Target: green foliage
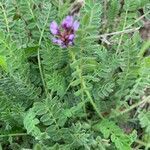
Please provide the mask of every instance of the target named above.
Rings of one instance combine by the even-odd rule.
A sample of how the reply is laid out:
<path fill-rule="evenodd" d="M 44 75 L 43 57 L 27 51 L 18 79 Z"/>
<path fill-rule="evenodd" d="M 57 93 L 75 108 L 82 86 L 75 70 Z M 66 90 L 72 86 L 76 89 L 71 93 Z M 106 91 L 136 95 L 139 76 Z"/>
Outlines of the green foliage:
<path fill-rule="evenodd" d="M 24 53 L 21 49 L 17 48 L 16 44 L 13 42 L 12 41 L 9 37 L 10 36 L 6 36 L 1 30 L 0 35 L 0 45 L 1 49 L 0 53 L 1 57 L 1 66 L 4 70 L 7 74 L 7 72 L 11 74 L 14 74 L 16 71 L 17 69 L 17 73 L 21 75 L 25 73 L 23 72 L 27 72 L 27 70 L 25 70 L 26 69 L 28 64 L 25 62 Z M 24 71 L 22 68 L 21 67 L 25 68 L 24 69 Z"/>
<path fill-rule="evenodd" d="M 109 5 L 108 10 L 108 14 L 107 12 L 108 17 L 108 21 L 112 21 L 116 18 L 119 13 L 120 7 L 120 2 L 116 0 L 110 0 L 109 3 L 108 7 Z"/>
<path fill-rule="evenodd" d="M 106 20 L 104 20 L 104 29 L 109 32 L 119 30 L 117 31 L 122 30 L 127 27 L 133 24 L 136 26 L 140 25 L 139 24 L 139 22 L 135 22 L 139 17 L 139 12 L 137 11 L 141 9 L 146 10 L 145 13 L 149 13 L 149 9 L 147 9 L 145 8 L 149 8 L 149 0 L 119 0 L 121 1 L 115 0 L 109 0 L 105 7 L 109 7 L 105 10 L 103 15 L 104 15 Z"/>
<path fill-rule="evenodd" d="M 139 9 L 143 7 L 150 2 L 148 1 L 150 0 L 140 0 L 136 1 L 132 0 L 125 0 L 125 7 L 123 8 L 130 10 L 128 11 L 133 11 Z"/>
<path fill-rule="evenodd" d="M 62 96 L 64 93 L 67 87 L 67 78 L 64 77 L 68 75 L 69 75 L 68 69 L 66 65 L 67 60 L 68 56 L 67 56 L 68 54 L 62 50 L 59 49 L 52 46 L 52 43 L 50 43 L 43 47 L 43 49 L 45 49 L 43 56 L 42 54 L 43 59 L 44 71 L 47 85 L 48 89 L 52 90 L 53 92 L 57 92 L 58 95 Z"/>
<path fill-rule="evenodd" d="M 57 97 L 56 97 L 51 100 L 46 100 L 42 103 L 43 102 L 39 102 L 35 103 L 33 108 L 34 108 L 35 113 L 39 116 L 41 116 L 40 119 L 40 120 L 45 126 L 49 126 L 53 124 L 55 124 L 57 127 L 58 129 L 58 125 L 60 126 L 64 126 L 65 123 L 67 118 L 66 117 L 64 113 L 63 114 L 63 109 L 62 109 L 63 107 L 59 103 L 57 99 Z"/>
<path fill-rule="evenodd" d="M 36 137 L 38 140 L 41 135 L 41 132 L 38 127 L 35 126 L 39 123 L 39 120 L 35 118 L 35 114 L 31 111 L 30 110 L 28 114 L 27 112 L 27 114 L 24 118 L 24 126 L 27 130 L 27 133 L 32 135 Z"/>
<path fill-rule="evenodd" d="M 20 104 L 16 104 L 16 102 L 13 102 L 13 99 L 10 100 L 6 95 L 2 94 L 1 93 L 1 97 L 0 106 L 1 104 L 0 112 L 1 110 L 0 117 L 2 122 L 4 122 L 4 124 L 3 124 L 6 131 L 8 130 L 9 132 L 12 128 L 16 127 L 20 127 L 22 124 L 24 109 L 24 107 Z M 4 132 L 3 130 L 2 133 Z"/>
<path fill-rule="evenodd" d="M 148 102 L 144 98 L 149 98 L 150 76 L 150 72 L 149 41 L 144 41 L 138 32 L 134 33 L 127 33 L 125 29 L 134 28 L 140 28 L 142 24 L 139 11 L 143 10 L 145 18 L 149 18 L 148 10 L 149 6 L 148 0 L 126 0 L 122 1 L 114 0 L 102 1 L 96 0 L 86 0 L 82 8 L 79 9 L 79 14 L 73 17 L 80 21 L 80 26 L 76 34 L 74 45 L 67 48 L 62 48 L 52 43 L 51 39 L 53 38 L 49 31 L 49 25 L 54 19 L 59 25 L 68 14 L 73 5 L 76 9 L 81 6 L 80 1 L 64 0 L 0 0 L 0 149 L 6 149 L 61 150 L 112 150 L 116 149 L 121 150 L 130 150 L 138 147 L 148 149 L 149 133 L 150 128 L 149 119 Z M 107 32 L 114 32 L 114 33 L 106 35 Z M 123 122 L 126 125 L 122 126 Z M 140 139 L 144 141 L 136 140 Z"/>
<path fill-rule="evenodd" d="M 102 120 L 102 121 L 94 126 L 95 129 L 100 131 L 106 139 L 110 137 L 111 141 L 115 144 L 115 146 L 118 150 L 122 150 L 122 149 L 126 150 L 130 150 L 131 148 L 131 144 L 135 141 L 136 137 L 136 133 L 135 131 L 129 135 L 124 134 L 122 130 L 113 122 L 108 120 Z"/>
<path fill-rule="evenodd" d="M 140 123 L 141 127 L 147 129 L 145 130 L 149 135 L 150 131 L 150 117 L 149 119 L 150 115 L 150 112 L 146 112 L 146 110 L 143 110 L 143 112 L 142 110 L 138 116 Z"/>

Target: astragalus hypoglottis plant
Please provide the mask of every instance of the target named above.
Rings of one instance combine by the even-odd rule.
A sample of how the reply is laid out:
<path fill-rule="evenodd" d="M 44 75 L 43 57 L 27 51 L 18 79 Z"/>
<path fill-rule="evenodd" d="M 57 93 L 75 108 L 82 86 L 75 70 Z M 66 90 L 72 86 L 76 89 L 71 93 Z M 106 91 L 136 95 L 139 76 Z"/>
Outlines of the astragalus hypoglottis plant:
<path fill-rule="evenodd" d="M 148 39 L 141 36 L 141 32 L 145 29 L 145 22 L 149 22 L 149 0 L 106 0 L 78 0 L 74 1 L 70 0 L 0 0 L 0 149 L 7 150 L 20 150 L 24 149 L 43 150 L 120 150 L 143 149 L 147 150 L 150 148 L 149 143 L 150 135 L 149 106 L 150 98 L 149 94 L 150 82 L 150 63 L 149 50 L 150 44 Z"/>

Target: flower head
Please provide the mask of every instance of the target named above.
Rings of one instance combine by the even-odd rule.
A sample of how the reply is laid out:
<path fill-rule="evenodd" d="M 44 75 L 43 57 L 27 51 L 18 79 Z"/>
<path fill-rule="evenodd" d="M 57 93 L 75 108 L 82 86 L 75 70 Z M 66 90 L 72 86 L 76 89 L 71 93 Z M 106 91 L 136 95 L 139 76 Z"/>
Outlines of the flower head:
<path fill-rule="evenodd" d="M 75 33 L 78 29 L 79 27 L 79 23 L 78 21 L 74 21 L 74 20 L 73 16 L 67 16 L 62 22 L 60 28 L 54 20 L 50 25 L 50 30 L 51 32 L 54 36 L 53 41 L 52 39 L 53 43 L 54 43 L 62 47 L 63 48 L 65 48 L 74 44 Z"/>

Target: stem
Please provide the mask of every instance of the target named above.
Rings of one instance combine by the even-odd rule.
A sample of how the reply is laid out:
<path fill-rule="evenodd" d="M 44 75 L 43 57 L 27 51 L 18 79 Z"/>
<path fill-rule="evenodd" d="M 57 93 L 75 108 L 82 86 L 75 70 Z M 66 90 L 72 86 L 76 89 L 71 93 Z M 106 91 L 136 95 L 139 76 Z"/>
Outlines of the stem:
<path fill-rule="evenodd" d="M 1 2 L 0 5 L 2 9 L 4 15 L 4 19 L 6 24 L 6 28 L 8 33 L 10 32 L 9 27 L 9 25 L 7 17 L 6 12 Z"/>
<path fill-rule="evenodd" d="M 136 140 L 135 142 L 139 144 L 148 148 L 150 148 L 150 147 L 149 143 L 146 143 L 140 140 Z"/>
<path fill-rule="evenodd" d="M 38 65 L 39 69 L 42 82 L 46 95 L 47 95 L 47 90 L 46 85 L 44 80 L 44 76 L 42 71 L 42 67 L 40 57 L 40 51 L 38 47 L 37 59 L 38 57 Z"/>
<path fill-rule="evenodd" d="M 79 72 L 78 76 L 79 76 L 81 84 L 81 88 L 82 90 L 83 88 L 83 83 L 82 72 L 80 70 L 79 66 L 76 67 L 77 72 Z M 75 56 L 73 52 L 71 52 L 71 56 L 74 62 L 76 61 L 76 60 Z M 84 103 L 84 95 L 83 90 L 82 91 L 82 98 L 81 98 Z M 84 104 L 83 109 L 86 114 L 86 109 Z"/>
<path fill-rule="evenodd" d="M 37 56 L 38 60 L 38 65 L 40 73 L 41 78 L 43 85 L 46 95 L 48 94 L 48 92 L 45 81 L 44 80 L 44 75 L 43 75 L 41 62 L 40 55 L 40 49 L 38 48 Z M 38 47 L 40 47 L 44 32 L 46 26 L 48 22 L 48 19 L 50 14 L 50 10 L 47 12 L 49 12 L 46 19 L 45 23 L 41 32 L 41 33 L 38 45 L 40 46 Z"/>
<path fill-rule="evenodd" d="M 62 99 L 65 95 L 71 86 L 71 82 L 73 82 L 74 78 L 70 81 L 70 83 L 67 87 L 64 93 L 60 98 L 60 102 Z"/>
<path fill-rule="evenodd" d="M 25 133 L 16 133 L 12 134 L 2 135 L 0 135 L 0 138 L 12 136 L 27 136 L 29 134 Z"/>
<path fill-rule="evenodd" d="M 140 27 L 136 27 L 138 28 L 133 28 L 125 30 L 123 30 L 115 32 L 103 34 L 96 36 L 90 36 L 85 38 L 85 39 L 89 39 L 94 38 L 92 39 L 97 39 L 109 36 L 118 35 L 123 33 L 126 34 L 124 33 L 129 33 L 134 32 L 140 29 Z"/>
<path fill-rule="evenodd" d="M 137 19 L 131 24 L 125 28 L 125 29 L 129 28 L 139 21 L 141 20 L 150 13 L 150 11 L 147 12 L 143 15 L 141 16 Z"/>
<path fill-rule="evenodd" d="M 125 76 L 123 80 L 122 87 L 121 85 L 120 93 L 122 93 L 124 89 L 126 81 L 128 78 L 128 74 L 130 73 L 128 73 L 130 69 L 130 56 L 129 49 L 126 51 L 128 52 L 127 63 L 127 68 L 125 72 L 126 72 Z M 120 94 L 118 100 L 119 102 L 122 96 L 122 94 Z"/>
<path fill-rule="evenodd" d="M 121 45 L 124 33 L 122 33 L 120 37 L 119 43 L 117 48 L 116 53 L 117 55 L 119 53 L 120 45 Z M 123 26 L 123 30 L 125 30 L 126 23 L 127 21 L 127 12 L 129 11 L 126 11 L 126 14 Z"/>
<path fill-rule="evenodd" d="M 101 113 L 100 113 L 98 108 L 97 107 L 90 94 L 89 91 L 88 91 L 86 86 L 84 82 L 83 81 L 83 86 L 85 90 L 85 92 L 90 101 L 90 102 L 94 109 L 97 113 L 100 118 L 103 119 L 104 118 Z"/>
<path fill-rule="evenodd" d="M 108 4 L 107 0 L 104 0 L 104 22 L 107 23 L 106 20 L 107 22 L 107 15 L 106 17 L 107 11 L 107 2 Z"/>
<path fill-rule="evenodd" d="M 109 117 L 112 118 L 117 117 L 129 112 L 130 111 L 135 108 L 143 104 L 144 103 L 150 103 L 150 96 L 147 97 L 143 100 L 135 104 L 128 108 L 123 111 L 122 111 L 115 116 Z"/>
<path fill-rule="evenodd" d="M 31 1 L 34 2 L 31 0 L 32 1 L 26 0 L 27 3 L 29 8 L 30 13 L 32 16 L 34 21 L 37 22 L 37 21 L 34 14 L 32 9 L 31 8 L 31 4 L 30 3 Z M 38 24 L 36 22 L 37 29 L 38 27 L 39 32 L 42 32 Z"/>
<path fill-rule="evenodd" d="M 102 38 L 106 38 L 107 36 L 111 36 L 116 35 L 123 34 L 127 33 L 125 34 L 138 31 L 141 27 L 134 28 L 128 29 L 128 28 L 132 26 L 136 23 L 142 19 L 147 15 L 150 13 L 150 11 L 148 11 L 148 12 L 144 14 L 144 15 L 140 17 L 136 20 L 135 21 L 135 22 L 124 28 L 124 30 L 114 32 L 110 33 L 100 34 L 102 35 L 94 36 L 90 37 L 90 36 L 85 39 L 87 39 L 91 38 L 89 39 L 94 38 L 95 39 L 96 38 L 97 39 Z"/>
<path fill-rule="evenodd" d="M 45 81 L 44 82 L 44 77 L 42 69 L 41 61 L 40 56 L 40 48 L 38 48 L 37 54 L 38 64 L 40 74 L 41 78 L 45 93 L 46 93 L 47 96 L 48 94 L 48 92 Z M 41 33 L 40 38 L 38 44 L 39 46 L 40 47 L 44 32 L 46 25 L 47 25 L 50 14 L 50 7 L 48 13 L 48 14 L 44 25 L 42 31 L 40 28 L 38 24 L 36 24 L 37 28 L 38 28 L 40 33 Z M 36 21 L 35 15 L 34 14 L 31 8 L 31 5 L 29 1 L 27 0 L 26 1 L 28 5 L 29 9 L 29 10 L 31 14 L 33 17 L 34 21 Z"/>
<path fill-rule="evenodd" d="M 89 100 L 94 109 L 100 118 L 103 119 L 103 117 L 101 113 L 100 114 L 99 110 L 96 105 L 94 101 L 91 96 L 91 95 L 87 89 L 85 82 L 82 76 L 82 72 L 81 74 L 79 70 L 80 69 L 78 65 L 76 68 L 78 73 L 79 71 L 79 77 L 81 80 L 81 89 L 82 87 Z M 73 61 L 76 61 L 75 56 L 73 52 L 71 52 L 71 54 Z"/>

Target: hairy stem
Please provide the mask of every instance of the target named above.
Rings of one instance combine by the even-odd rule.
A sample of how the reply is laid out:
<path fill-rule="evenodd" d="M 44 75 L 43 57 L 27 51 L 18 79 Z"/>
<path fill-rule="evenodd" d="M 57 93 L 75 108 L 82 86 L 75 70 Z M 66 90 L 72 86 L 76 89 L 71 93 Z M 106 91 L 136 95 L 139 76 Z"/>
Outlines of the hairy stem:
<path fill-rule="evenodd" d="M 7 17 L 6 12 L 1 2 L 0 4 L 1 9 L 2 7 L 2 11 L 4 15 L 5 25 L 6 23 L 6 27 L 8 34 L 10 32 L 9 27 L 9 25 Z"/>
<path fill-rule="evenodd" d="M 0 138 L 8 137 L 15 136 L 27 136 L 29 134 L 25 133 L 16 133 L 12 134 L 0 135 Z"/>
<path fill-rule="evenodd" d="M 78 70 L 80 70 L 79 66 L 76 67 L 77 72 L 79 72 L 79 77 L 81 81 L 81 87 L 85 93 L 91 104 L 98 115 L 102 120 L 103 118 L 103 117 L 95 103 L 93 99 L 92 98 L 91 94 L 90 93 L 87 89 L 85 82 L 82 76 L 82 73 Z M 76 61 L 75 56 L 73 52 L 71 52 L 71 55 L 74 63 Z"/>
<path fill-rule="evenodd" d="M 37 56 L 38 58 L 38 64 L 41 78 L 43 85 L 46 95 L 48 95 L 48 92 L 45 81 L 44 80 L 44 75 L 43 75 L 41 62 L 40 55 L 40 48 L 38 48 Z M 38 47 L 40 47 L 43 36 L 45 29 L 46 25 L 47 25 L 50 14 L 50 10 L 47 12 L 49 12 L 46 19 L 45 23 L 41 32 L 41 33 L 38 45 L 40 46 Z"/>
<path fill-rule="evenodd" d="M 121 45 L 124 33 L 122 33 L 120 37 L 119 43 L 117 47 L 116 54 L 118 54 L 120 49 L 120 45 Z M 128 11 L 126 11 L 126 14 L 123 26 L 123 30 L 125 30 L 125 28 L 127 20 L 127 15 Z"/>
<path fill-rule="evenodd" d="M 117 117 L 125 114 L 126 113 L 127 113 L 137 107 L 143 104 L 144 103 L 150 103 L 150 96 L 149 96 L 144 99 L 145 100 L 139 101 L 139 102 L 124 110 L 117 114 L 117 115 L 110 117 L 111 118 Z"/>

